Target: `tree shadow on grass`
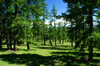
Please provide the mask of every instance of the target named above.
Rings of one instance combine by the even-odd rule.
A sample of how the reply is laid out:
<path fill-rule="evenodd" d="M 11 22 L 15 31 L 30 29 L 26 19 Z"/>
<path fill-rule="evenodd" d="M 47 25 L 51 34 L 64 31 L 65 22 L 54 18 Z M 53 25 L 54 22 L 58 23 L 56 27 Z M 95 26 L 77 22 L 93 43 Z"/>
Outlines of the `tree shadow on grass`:
<path fill-rule="evenodd" d="M 89 62 L 84 61 L 86 62 L 84 62 L 79 60 L 75 60 L 75 57 L 67 55 L 67 56 L 62 55 L 62 56 L 55 55 L 51 56 L 43 56 L 35 54 L 23 54 L 19 55 L 21 54 L 17 55 L 13 54 L 10 54 L 6 55 L 0 55 L 0 58 L 4 61 L 6 61 L 10 63 L 11 64 L 25 64 L 27 66 L 42 66 L 40 65 L 49 66 L 80 66 L 81 63 L 85 64 L 84 63 L 87 65 L 90 65 Z"/>
<path fill-rule="evenodd" d="M 51 56 L 43 56 L 35 54 L 18 54 L 20 55 L 12 54 L 8 54 L 6 55 L 0 55 L 0 58 L 4 61 L 6 61 L 10 63 L 11 64 L 25 64 L 27 66 L 38 66 L 42 65 L 47 66 L 76 66 L 74 65 L 80 66 L 78 64 L 82 63 L 78 60 L 74 60 L 75 57 L 71 56 L 59 56 L 55 55 Z M 62 63 L 61 63 L 59 62 L 64 62 Z M 62 64 L 64 63 L 65 63 L 66 64 Z"/>
<path fill-rule="evenodd" d="M 90 62 L 88 61 L 88 56 L 89 54 L 84 52 L 84 53 L 80 53 L 80 52 L 52 52 L 52 54 L 55 54 L 55 55 L 61 55 L 62 56 L 62 55 L 65 55 L 65 58 L 67 57 L 67 60 L 66 59 L 62 59 L 63 62 L 65 62 L 65 61 L 71 64 L 68 64 L 68 65 L 73 66 L 75 65 L 76 66 L 77 65 L 78 66 L 78 64 L 81 64 L 82 63 L 82 64 L 85 64 L 86 66 L 88 66 L 88 65 L 92 65 L 92 66 L 99 66 L 97 65 L 98 62 L 100 64 L 100 59 L 94 59 L 94 61 L 93 62 Z M 99 57 L 100 58 L 100 53 L 95 53 L 93 54 L 94 57 Z M 71 63 L 69 61 L 71 61 Z M 74 63 L 76 63 L 76 65 Z M 64 56 L 63 57 L 64 57 Z M 91 64 L 92 63 L 92 64 Z M 73 64 L 74 64 L 74 65 Z M 80 65 L 79 66 L 80 66 Z"/>
<path fill-rule="evenodd" d="M 5 55 L 0 55 L 0 57 L 3 61 L 7 61 L 11 64 L 16 64 L 14 63 L 19 64 L 25 64 L 27 66 L 36 66 L 45 65 L 48 66 L 46 65 L 54 66 L 54 63 L 51 56 L 47 56 L 46 58 L 46 56 L 42 56 L 37 54 L 16 54 L 18 55 L 14 54 L 9 54 Z"/>
<path fill-rule="evenodd" d="M 76 57 L 69 55 L 59 55 L 45 56 L 40 55 L 36 54 L 8 54 L 4 55 L 0 55 L 0 58 L 1 60 L 9 62 L 9 64 L 25 64 L 27 66 L 42 66 L 40 65 L 49 66 L 80 66 L 80 64 L 85 64 L 86 66 L 91 65 L 88 61 L 85 61 L 81 59 L 79 60 L 80 59 L 75 59 Z M 75 53 L 71 52 L 73 53 L 70 52 L 70 54 L 76 54 L 76 51 Z M 60 54 L 64 54 L 66 53 L 62 53 Z M 57 51 L 58 55 L 60 52 L 58 53 Z M 55 53 L 54 51 L 53 54 Z"/>
<path fill-rule="evenodd" d="M 62 48 L 58 46 L 59 47 L 54 47 L 56 46 L 52 47 L 33 47 L 36 48 L 43 49 L 47 49 L 51 50 L 49 49 L 54 50 L 73 50 L 72 46 L 71 48 L 69 48 L 65 47 L 67 48 Z"/>

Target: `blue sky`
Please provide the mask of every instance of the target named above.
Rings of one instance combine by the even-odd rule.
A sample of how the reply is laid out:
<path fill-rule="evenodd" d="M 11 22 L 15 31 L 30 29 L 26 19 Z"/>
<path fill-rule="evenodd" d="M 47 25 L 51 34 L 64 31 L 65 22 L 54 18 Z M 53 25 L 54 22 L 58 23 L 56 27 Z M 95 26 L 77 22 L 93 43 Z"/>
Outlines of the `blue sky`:
<path fill-rule="evenodd" d="M 67 5 L 67 3 L 64 3 L 63 0 L 45 0 L 46 4 L 48 4 L 48 6 L 47 6 L 49 10 L 50 13 L 53 8 L 53 4 L 55 4 L 55 8 L 57 9 L 57 15 L 61 15 L 62 11 L 63 13 L 67 11 L 67 7 L 66 9 Z M 93 19 L 96 19 L 96 17 L 93 17 Z"/>
<path fill-rule="evenodd" d="M 49 10 L 50 13 L 53 8 L 53 4 L 55 4 L 55 8 L 57 9 L 57 15 L 62 15 L 63 12 L 64 14 L 67 10 L 66 6 L 67 8 L 67 3 L 64 3 L 63 0 L 45 0 L 46 4 L 48 4 L 48 6 L 47 6 Z M 65 22 L 61 19 L 60 19 L 55 22 L 60 22 L 64 23 Z M 94 21 L 96 18 L 97 17 L 93 17 Z M 48 24 L 48 20 L 47 19 L 46 24 Z M 95 22 L 94 25 L 96 25 Z"/>
<path fill-rule="evenodd" d="M 55 4 L 55 8 L 57 9 L 57 15 L 61 15 L 62 12 L 66 12 L 67 10 L 66 6 L 67 8 L 67 3 L 64 3 L 63 0 L 45 0 L 46 4 L 48 4 L 48 6 L 47 6 L 49 10 L 50 13 L 53 8 L 53 4 Z"/>

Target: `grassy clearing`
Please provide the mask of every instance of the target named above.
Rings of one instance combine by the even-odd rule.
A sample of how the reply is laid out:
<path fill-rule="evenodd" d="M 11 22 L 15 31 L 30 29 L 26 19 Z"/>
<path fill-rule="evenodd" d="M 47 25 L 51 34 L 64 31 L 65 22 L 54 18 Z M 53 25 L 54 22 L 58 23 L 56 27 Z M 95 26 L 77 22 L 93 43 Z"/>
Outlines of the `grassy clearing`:
<path fill-rule="evenodd" d="M 80 54 L 79 49 L 74 49 L 74 48 L 69 45 L 71 44 L 66 43 L 65 44 L 61 45 L 63 44 L 58 44 L 58 47 L 55 47 L 47 45 L 46 46 L 42 45 L 31 45 L 31 50 L 27 51 L 26 49 L 28 48 L 25 46 L 18 46 L 18 51 L 16 51 L 16 54 L 12 54 L 12 53 L 6 50 L 1 50 L 0 53 L 0 66 L 100 66 L 100 62 L 93 62 L 89 62 L 83 59 L 80 59 L 80 58 L 82 55 L 86 57 L 88 56 L 88 51 L 83 52 L 85 53 L 81 53 Z M 94 48 L 94 59 L 98 59 L 100 61 L 100 51 L 98 49 Z M 3 48 L 5 49 L 6 47 L 4 44 Z"/>

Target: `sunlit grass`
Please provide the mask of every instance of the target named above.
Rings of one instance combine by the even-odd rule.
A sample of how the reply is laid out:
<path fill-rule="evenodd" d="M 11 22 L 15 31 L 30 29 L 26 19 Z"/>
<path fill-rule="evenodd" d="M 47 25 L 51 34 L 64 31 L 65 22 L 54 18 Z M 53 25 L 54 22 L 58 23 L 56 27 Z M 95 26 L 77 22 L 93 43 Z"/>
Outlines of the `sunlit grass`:
<path fill-rule="evenodd" d="M 18 50 L 19 51 L 15 51 L 16 53 L 17 54 L 12 54 L 12 53 L 6 50 L 1 50 L 0 53 L 0 66 L 74 66 L 72 65 L 81 66 L 91 66 L 91 64 L 94 65 L 92 64 L 96 65 L 100 65 L 99 61 L 98 63 L 96 63 L 84 62 L 80 60 L 75 60 L 75 58 L 80 58 L 82 55 L 79 51 L 79 48 L 75 49 L 74 48 L 73 46 L 72 48 L 69 42 L 67 42 L 64 44 L 58 44 L 60 42 L 57 42 L 57 46 L 58 47 L 54 47 L 54 43 L 53 46 L 51 46 L 47 43 L 49 42 L 47 40 L 46 45 L 40 44 L 43 42 L 39 42 L 35 45 L 31 45 L 30 43 L 30 49 L 32 50 L 27 51 L 27 47 L 28 46 L 24 45 L 17 46 Z M 96 59 L 100 60 L 100 56 L 97 55 L 100 55 L 100 53 L 98 49 L 96 48 L 94 48 L 94 59 Z M 86 50 L 84 54 L 83 54 L 84 56 L 88 56 L 88 51 L 89 50 L 85 49 Z M 6 45 L 4 45 L 3 48 L 6 48 Z"/>

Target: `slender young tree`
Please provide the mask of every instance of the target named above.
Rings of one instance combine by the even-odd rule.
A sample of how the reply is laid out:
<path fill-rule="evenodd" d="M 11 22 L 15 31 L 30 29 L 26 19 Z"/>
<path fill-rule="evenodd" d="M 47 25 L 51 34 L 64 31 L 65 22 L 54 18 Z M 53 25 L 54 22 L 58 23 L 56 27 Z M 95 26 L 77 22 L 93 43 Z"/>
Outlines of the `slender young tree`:
<path fill-rule="evenodd" d="M 53 5 L 53 9 L 51 10 L 52 16 L 54 23 L 54 30 L 55 28 L 54 32 L 55 30 L 55 36 L 54 34 L 55 38 L 55 47 L 56 45 L 56 25 L 55 21 L 57 13 L 57 10 L 55 9 L 55 5 Z"/>
<path fill-rule="evenodd" d="M 1 28 L 2 24 L 0 22 L 0 49 L 2 49 L 2 26 Z"/>
<path fill-rule="evenodd" d="M 51 47 L 52 45 L 52 40 L 51 42 L 52 38 L 52 32 L 53 30 L 52 21 L 50 21 L 49 26 L 49 31 L 50 43 Z"/>
<path fill-rule="evenodd" d="M 43 13 L 43 31 L 44 43 L 45 46 L 45 27 L 44 22 L 45 24 L 45 19 L 49 18 L 48 17 L 49 11 L 48 13 L 47 4 L 43 1 L 45 0 L 42 1 Z"/>
<path fill-rule="evenodd" d="M 64 44 L 65 36 L 65 31 L 66 23 L 64 21 L 64 25 L 62 29 L 63 29 L 62 33 L 63 31 L 62 35 L 63 37 L 62 44 Z"/>
<path fill-rule="evenodd" d="M 57 35 L 59 42 L 59 44 L 61 44 L 62 34 L 63 30 L 62 32 L 62 23 L 60 21 L 58 24 L 58 30 Z"/>

